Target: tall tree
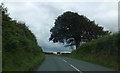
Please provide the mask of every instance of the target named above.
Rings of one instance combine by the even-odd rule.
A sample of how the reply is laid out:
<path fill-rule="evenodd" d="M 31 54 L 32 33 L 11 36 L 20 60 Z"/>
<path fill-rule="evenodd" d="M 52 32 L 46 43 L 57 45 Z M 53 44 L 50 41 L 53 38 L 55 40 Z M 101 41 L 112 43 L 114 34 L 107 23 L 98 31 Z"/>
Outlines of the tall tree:
<path fill-rule="evenodd" d="M 49 41 L 53 41 L 54 43 L 58 42 L 62 43 L 66 43 L 68 46 L 75 45 L 76 45 L 76 49 L 80 44 L 80 42 L 85 42 L 89 41 L 93 39 L 95 39 L 104 35 L 109 32 L 107 31 L 103 31 L 103 27 L 99 26 L 97 25 L 99 24 L 95 24 L 95 22 L 90 20 L 86 17 L 84 15 L 80 15 L 77 13 L 69 11 L 66 12 L 59 16 L 58 17 L 55 21 L 55 26 L 51 28 L 50 33 L 51 31 L 51 37 L 50 35 Z"/>

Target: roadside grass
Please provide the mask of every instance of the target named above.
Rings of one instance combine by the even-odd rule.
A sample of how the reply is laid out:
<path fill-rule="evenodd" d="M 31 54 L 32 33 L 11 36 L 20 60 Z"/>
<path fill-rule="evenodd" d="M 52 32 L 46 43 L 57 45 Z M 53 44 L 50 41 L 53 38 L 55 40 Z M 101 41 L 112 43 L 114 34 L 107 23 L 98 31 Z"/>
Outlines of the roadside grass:
<path fill-rule="evenodd" d="M 3 58 L 3 61 L 4 59 L 3 64 L 3 71 L 24 71 L 22 72 L 27 71 L 31 70 L 35 67 L 40 63 L 41 63 L 44 58 L 44 54 L 43 53 L 39 53 L 39 52 L 35 54 L 35 55 L 30 53 L 23 50 L 17 50 L 13 53 L 14 52 L 3 52 L 3 56 L 2 54 Z"/>
<path fill-rule="evenodd" d="M 114 60 L 111 58 L 106 57 L 102 56 L 97 56 L 89 54 L 90 55 L 86 54 L 88 55 L 74 55 L 70 54 L 72 55 L 66 56 L 68 57 L 76 59 L 81 60 L 95 64 L 96 64 L 106 67 L 116 70 L 118 70 L 119 66 L 118 68 L 119 64 L 118 66 L 118 60 Z"/>

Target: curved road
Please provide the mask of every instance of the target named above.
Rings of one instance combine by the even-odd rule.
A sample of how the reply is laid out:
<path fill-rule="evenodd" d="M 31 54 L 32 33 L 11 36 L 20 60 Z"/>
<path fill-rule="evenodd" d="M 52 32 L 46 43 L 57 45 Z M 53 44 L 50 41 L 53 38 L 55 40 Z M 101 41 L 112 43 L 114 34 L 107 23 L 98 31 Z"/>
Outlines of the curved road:
<path fill-rule="evenodd" d="M 67 72 L 68 71 L 72 73 L 76 73 L 74 72 L 79 73 L 119 73 L 114 71 L 114 70 L 101 66 L 93 64 L 83 61 L 78 60 L 65 57 L 58 56 L 46 55 L 46 57 L 42 64 L 35 70 L 40 73 L 40 72 L 43 73 L 40 71 L 55 71 L 53 72 L 58 71 L 62 71 Z"/>

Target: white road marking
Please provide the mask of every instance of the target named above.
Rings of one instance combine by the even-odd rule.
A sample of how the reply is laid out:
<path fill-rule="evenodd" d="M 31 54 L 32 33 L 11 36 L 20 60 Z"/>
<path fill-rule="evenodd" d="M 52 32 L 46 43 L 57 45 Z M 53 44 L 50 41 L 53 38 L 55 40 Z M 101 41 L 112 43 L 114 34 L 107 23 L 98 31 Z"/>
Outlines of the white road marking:
<path fill-rule="evenodd" d="M 67 61 L 63 59 L 64 62 L 68 62 Z"/>
<path fill-rule="evenodd" d="M 80 72 L 80 70 L 76 68 L 76 67 L 71 64 L 69 65 L 75 69 Z"/>
<path fill-rule="evenodd" d="M 79 72 L 82 73 L 82 71 L 81 71 L 77 68 L 71 64 L 70 64 L 65 60 L 63 58 L 63 61 L 67 63 L 73 68 Z"/>

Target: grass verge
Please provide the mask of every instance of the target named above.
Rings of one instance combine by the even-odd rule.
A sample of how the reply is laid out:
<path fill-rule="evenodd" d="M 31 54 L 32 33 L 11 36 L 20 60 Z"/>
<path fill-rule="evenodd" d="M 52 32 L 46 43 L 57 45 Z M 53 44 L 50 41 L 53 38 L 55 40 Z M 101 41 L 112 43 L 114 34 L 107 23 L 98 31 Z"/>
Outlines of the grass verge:
<path fill-rule="evenodd" d="M 3 72 L 6 71 L 8 72 L 13 71 L 20 71 L 24 73 L 25 72 L 33 70 L 38 64 L 42 63 L 42 62 L 44 58 L 44 54 L 42 53 L 40 53 L 32 54 L 23 50 L 18 50 L 13 53 L 14 52 L 3 52 L 3 56 L 2 54 L 3 58 L 3 64 L 2 62 L 3 66 Z"/>

